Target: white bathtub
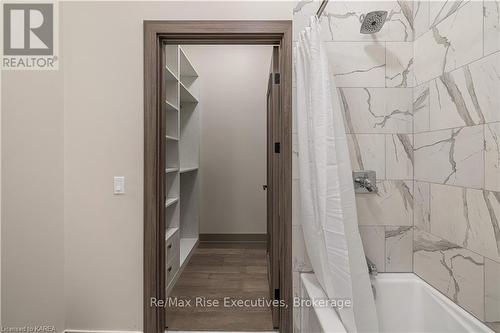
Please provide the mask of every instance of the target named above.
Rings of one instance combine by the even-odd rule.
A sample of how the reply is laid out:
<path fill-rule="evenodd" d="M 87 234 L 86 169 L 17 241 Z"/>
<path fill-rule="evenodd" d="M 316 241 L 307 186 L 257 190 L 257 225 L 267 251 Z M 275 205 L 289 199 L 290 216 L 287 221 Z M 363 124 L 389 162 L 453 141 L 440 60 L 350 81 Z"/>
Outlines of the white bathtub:
<path fill-rule="evenodd" d="M 443 333 L 448 332 L 453 333 L 486 332 L 490 333 L 494 332 L 481 322 L 433 288 L 413 273 L 382 273 L 377 276 L 375 284 L 377 292 L 376 303 L 379 318 L 380 332 L 387 333 L 391 332 L 398 333 L 414 332 L 423 333 Z M 301 318 L 300 323 L 301 332 L 305 333 L 328 332 L 346 332 L 336 312 L 330 308 L 311 308 L 303 307 L 300 311 Z M 326 296 L 313 273 L 301 274 L 301 297 L 307 299 L 325 299 Z"/>

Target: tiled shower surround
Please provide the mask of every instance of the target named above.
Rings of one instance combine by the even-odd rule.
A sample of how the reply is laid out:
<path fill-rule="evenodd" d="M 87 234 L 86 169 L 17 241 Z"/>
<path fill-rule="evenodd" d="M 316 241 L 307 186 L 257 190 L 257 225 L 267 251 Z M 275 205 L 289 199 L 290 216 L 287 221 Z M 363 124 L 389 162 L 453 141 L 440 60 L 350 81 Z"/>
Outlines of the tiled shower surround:
<path fill-rule="evenodd" d="M 377 174 L 379 194 L 356 194 L 360 231 L 367 256 L 375 263 L 380 272 L 413 272 L 478 318 L 499 329 L 500 309 L 500 1 L 335 1 L 328 3 L 321 22 L 330 62 L 330 70 L 341 100 L 353 170 L 374 170 Z M 298 286 L 299 272 L 312 270 L 307 258 L 299 220 L 298 163 L 294 163 L 294 287 Z M 359 34 L 360 15 L 374 10 L 388 10 L 388 20 L 380 32 L 374 35 Z M 301 1 L 296 6 L 294 18 L 294 40 L 318 8 L 319 2 Z M 295 326 L 299 327 L 300 317 L 295 316 Z M 294 159 L 300 158 L 295 150 Z"/>

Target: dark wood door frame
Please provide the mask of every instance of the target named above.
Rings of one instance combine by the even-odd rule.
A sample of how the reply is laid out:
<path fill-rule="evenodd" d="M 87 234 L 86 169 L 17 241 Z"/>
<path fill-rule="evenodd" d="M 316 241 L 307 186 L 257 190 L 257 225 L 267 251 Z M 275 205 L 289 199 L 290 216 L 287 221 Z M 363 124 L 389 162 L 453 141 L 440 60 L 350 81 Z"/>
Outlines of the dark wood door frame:
<path fill-rule="evenodd" d="M 151 299 L 165 300 L 165 263 L 163 254 L 165 250 L 165 228 L 163 216 L 164 204 L 163 200 L 164 154 L 161 144 L 163 127 L 161 82 L 163 62 L 162 55 L 162 45 L 166 43 L 179 44 L 267 44 L 280 46 L 281 120 L 281 162 L 282 172 L 280 181 L 282 198 L 279 206 L 280 224 L 280 296 L 288 306 L 280 309 L 280 332 L 292 333 L 293 304 L 292 295 L 292 80 L 292 21 L 144 21 L 144 295 L 144 316 L 143 324 L 145 333 L 159 333 L 165 331 L 165 308 L 151 306 Z"/>
<path fill-rule="evenodd" d="M 277 298 L 280 290 L 279 272 L 280 240 L 280 214 L 279 210 L 282 193 L 276 192 L 280 190 L 281 186 L 280 178 L 282 174 L 281 165 L 281 155 L 276 153 L 276 148 L 275 143 L 281 141 L 281 135 L 280 131 L 281 127 L 280 88 L 280 53 L 279 46 L 273 46 L 273 50 L 269 72 L 268 87 L 266 99 L 267 103 L 267 240 L 268 278 L 271 298 Z M 272 308 L 272 320 L 274 328 L 279 328 L 279 324 L 280 312 L 278 308 Z"/>

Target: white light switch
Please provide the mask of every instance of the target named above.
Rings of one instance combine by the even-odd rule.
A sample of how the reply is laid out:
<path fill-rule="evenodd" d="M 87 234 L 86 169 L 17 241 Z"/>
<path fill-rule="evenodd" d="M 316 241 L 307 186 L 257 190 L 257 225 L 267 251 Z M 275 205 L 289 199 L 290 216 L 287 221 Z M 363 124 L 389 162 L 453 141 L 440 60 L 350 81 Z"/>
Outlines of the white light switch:
<path fill-rule="evenodd" d="M 124 194 L 125 192 L 125 177 L 123 176 L 115 176 L 114 179 L 114 194 Z"/>

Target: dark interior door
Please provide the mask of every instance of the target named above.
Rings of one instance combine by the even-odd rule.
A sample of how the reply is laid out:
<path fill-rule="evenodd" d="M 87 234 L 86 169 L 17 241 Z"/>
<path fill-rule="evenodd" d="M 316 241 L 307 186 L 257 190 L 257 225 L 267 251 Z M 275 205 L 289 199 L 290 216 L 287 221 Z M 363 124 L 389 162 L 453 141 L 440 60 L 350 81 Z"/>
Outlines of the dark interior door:
<path fill-rule="evenodd" d="M 279 238 L 280 233 L 279 212 L 280 177 L 281 155 L 280 124 L 281 120 L 280 103 L 280 98 L 279 47 L 274 45 L 270 69 L 267 94 L 267 242 L 268 273 L 269 279 L 270 295 L 271 299 L 280 299 L 279 272 L 279 249 L 280 245 Z M 280 312 L 278 307 L 272 307 L 272 314 L 273 326 L 279 329 Z"/>

